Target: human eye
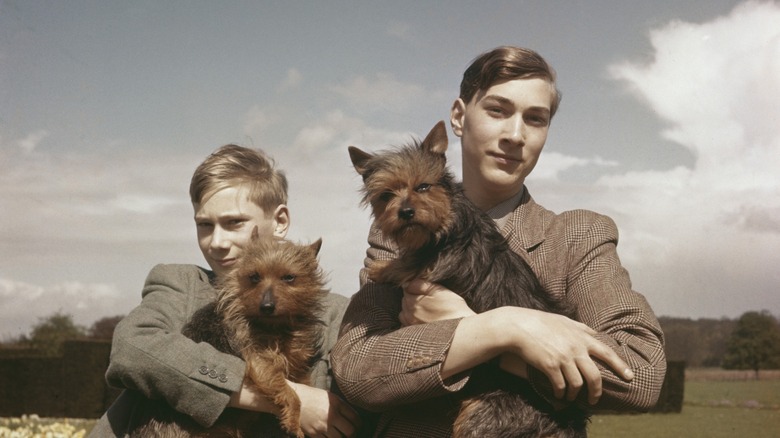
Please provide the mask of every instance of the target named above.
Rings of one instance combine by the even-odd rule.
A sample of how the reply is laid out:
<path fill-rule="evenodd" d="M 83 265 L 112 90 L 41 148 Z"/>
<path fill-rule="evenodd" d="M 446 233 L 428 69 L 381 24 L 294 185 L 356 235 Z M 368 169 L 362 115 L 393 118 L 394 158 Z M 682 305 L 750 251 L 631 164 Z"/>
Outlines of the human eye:
<path fill-rule="evenodd" d="M 226 221 L 225 224 L 226 229 L 232 230 L 236 230 L 241 228 L 247 221 L 246 219 L 242 218 L 231 218 Z"/>
<path fill-rule="evenodd" d="M 487 106 L 485 109 L 488 114 L 494 117 L 500 117 L 505 116 L 506 112 L 504 108 L 500 106 Z"/>
<path fill-rule="evenodd" d="M 549 115 L 542 113 L 538 113 L 534 112 L 529 114 L 525 116 L 527 123 L 533 126 L 541 127 L 545 127 L 549 125 L 550 119 Z"/>
<path fill-rule="evenodd" d="M 196 218 L 196 227 L 199 229 L 209 229 L 213 227 L 213 223 L 203 220 L 197 220 Z"/>

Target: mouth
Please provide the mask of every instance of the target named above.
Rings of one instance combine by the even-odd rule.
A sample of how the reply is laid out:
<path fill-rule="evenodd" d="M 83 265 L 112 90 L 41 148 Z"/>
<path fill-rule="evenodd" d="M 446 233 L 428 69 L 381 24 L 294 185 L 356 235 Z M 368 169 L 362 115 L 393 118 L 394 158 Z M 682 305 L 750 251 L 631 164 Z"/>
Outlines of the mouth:
<path fill-rule="evenodd" d="M 421 247 L 430 242 L 433 237 L 432 233 L 427 228 L 420 224 L 416 223 L 410 223 L 397 228 L 392 234 L 393 238 L 399 246 L 399 247 L 413 250 Z"/>
<path fill-rule="evenodd" d="M 514 165 L 518 164 L 522 161 L 521 158 L 514 157 L 506 154 L 494 152 L 489 152 L 488 155 L 492 157 L 496 161 L 501 164 Z"/>
<path fill-rule="evenodd" d="M 423 225 L 414 222 L 410 222 L 403 225 L 399 227 L 396 231 L 397 234 L 401 234 L 411 232 L 427 232 L 427 229 Z"/>
<path fill-rule="evenodd" d="M 237 258 L 228 258 L 224 259 L 213 259 L 216 264 L 222 267 L 229 267 L 233 265 L 237 262 Z"/>

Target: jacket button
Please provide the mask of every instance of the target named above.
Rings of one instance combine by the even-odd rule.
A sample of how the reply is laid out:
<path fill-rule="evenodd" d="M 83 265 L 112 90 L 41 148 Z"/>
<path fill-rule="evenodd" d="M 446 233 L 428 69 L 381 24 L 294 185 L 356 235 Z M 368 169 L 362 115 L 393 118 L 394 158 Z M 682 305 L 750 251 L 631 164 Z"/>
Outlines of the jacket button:
<path fill-rule="evenodd" d="M 208 374 L 209 377 L 212 378 L 217 378 L 218 374 L 215 370 L 210 370 L 210 372 Z"/>
<path fill-rule="evenodd" d="M 198 371 L 203 375 L 207 375 L 209 372 L 209 371 L 208 367 L 204 366 L 201 366 Z"/>
<path fill-rule="evenodd" d="M 228 379 L 226 375 L 225 374 L 221 374 L 218 378 L 219 381 L 223 383 L 227 382 Z"/>

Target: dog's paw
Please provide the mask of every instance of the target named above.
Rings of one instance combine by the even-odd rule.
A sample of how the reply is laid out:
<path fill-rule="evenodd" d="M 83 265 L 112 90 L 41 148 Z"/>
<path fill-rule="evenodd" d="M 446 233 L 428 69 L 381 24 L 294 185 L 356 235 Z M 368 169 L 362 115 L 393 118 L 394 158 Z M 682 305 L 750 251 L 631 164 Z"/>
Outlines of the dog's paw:
<path fill-rule="evenodd" d="M 300 426 L 297 422 L 293 424 L 288 421 L 283 420 L 285 419 L 280 419 L 280 424 L 285 433 L 291 436 L 298 438 L 305 438 L 305 434 Z"/>

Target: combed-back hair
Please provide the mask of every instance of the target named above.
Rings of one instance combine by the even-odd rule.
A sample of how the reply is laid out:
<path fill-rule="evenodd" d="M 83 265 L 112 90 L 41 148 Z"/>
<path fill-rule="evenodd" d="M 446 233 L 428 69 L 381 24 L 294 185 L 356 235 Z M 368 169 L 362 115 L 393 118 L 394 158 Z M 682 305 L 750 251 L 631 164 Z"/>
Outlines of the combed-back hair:
<path fill-rule="evenodd" d="M 245 185 L 250 188 L 250 200 L 267 212 L 271 212 L 278 206 L 287 203 L 288 182 L 283 171 L 275 169 L 273 160 L 261 151 L 233 144 L 229 144 L 219 148 L 210 155 L 198 166 L 193 175 L 190 186 L 190 196 L 193 204 L 199 204 L 219 190 L 239 185 Z"/>
<path fill-rule="evenodd" d="M 553 90 L 553 97 L 550 108 L 551 116 L 557 111 L 561 98 L 561 94 L 556 85 L 556 72 L 541 55 L 530 49 L 511 46 L 501 46 L 482 54 L 475 58 L 465 71 L 460 86 L 460 97 L 465 103 L 469 103 L 480 90 L 486 90 L 499 81 L 518 79 L 540 78 L 549 82 Z"/>

